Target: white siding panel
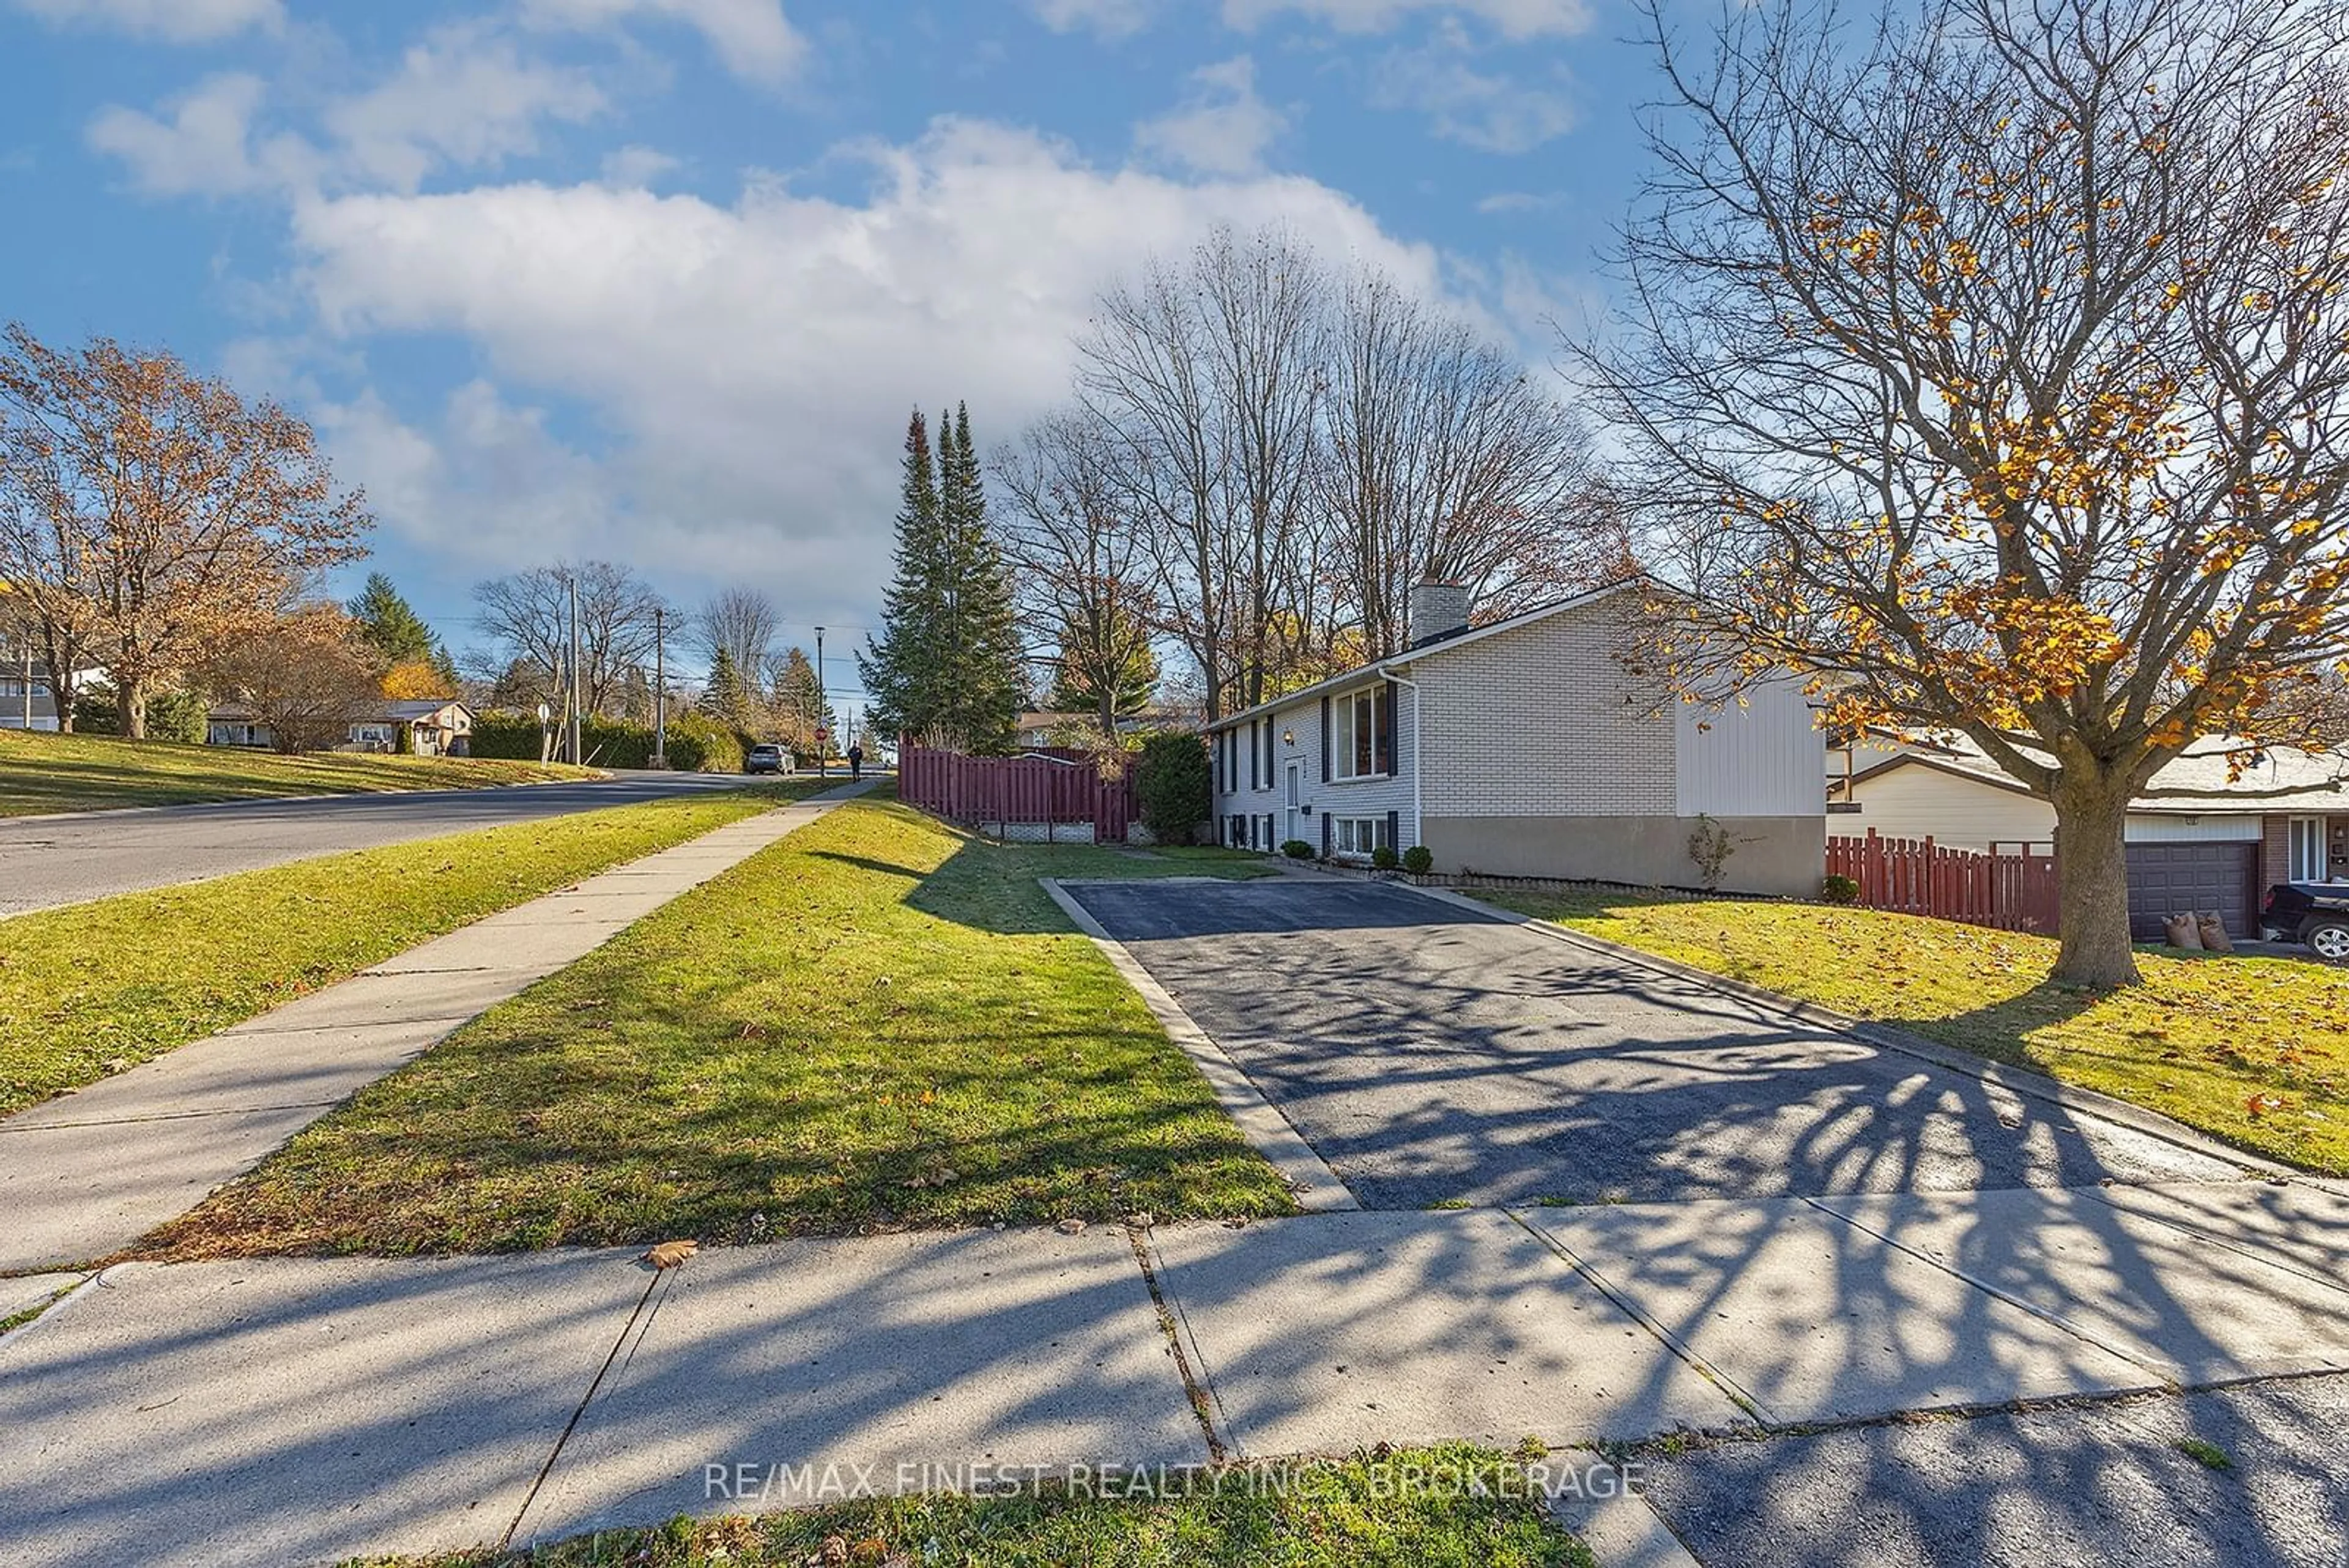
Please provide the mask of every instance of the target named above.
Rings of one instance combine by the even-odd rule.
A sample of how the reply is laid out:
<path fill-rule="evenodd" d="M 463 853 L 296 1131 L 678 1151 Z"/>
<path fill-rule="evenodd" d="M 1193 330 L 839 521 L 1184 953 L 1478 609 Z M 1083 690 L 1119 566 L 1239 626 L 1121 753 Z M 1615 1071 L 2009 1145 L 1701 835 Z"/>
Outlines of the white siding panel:
<path fill-rule="evenodd" d="M 1683 702 L 1675 716 L 1677 815 L 1785 816 L 1823 813 L 1826 741 L 1796 681 L 1774 680 L 1749 691 L 1744 703 L 1719 709 Z"/>
<path fill-rule="evenodd" d="M 2131 814 L 2125 821 L 2125 838 L 2132 843 L 2258 842 L 2262 836 L 2262 819 L 2255 814 L 2211 814 L 2189 815 L 2165 814 Z"/>
<path fill-rule="evenodd" d="M 1949 847 L 1982 849 L 1993 842 L 2049 842 L 2053 836 L 2055 817 L 2051 805 L 2036 797 L 1919 765 L 1909 765 L 1857 783 L 1853 793 L 1864 808 L 1857 814 L 1839 814 L 1829 819 L 1828 831 L 1836 836 L 1858 836 L 1872 828 L 1886 837 L 1921 839 L 1928 836 Z"/>

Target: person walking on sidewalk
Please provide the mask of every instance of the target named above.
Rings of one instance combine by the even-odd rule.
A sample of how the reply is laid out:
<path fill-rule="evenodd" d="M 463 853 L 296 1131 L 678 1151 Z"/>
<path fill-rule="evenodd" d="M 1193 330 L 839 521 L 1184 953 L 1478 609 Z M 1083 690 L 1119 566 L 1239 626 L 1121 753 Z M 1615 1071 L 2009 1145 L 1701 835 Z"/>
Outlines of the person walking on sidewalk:
<path fill-rule="evenodd" d="M 852 782 L 861 779 L 861 768 L 864 758 L 864 753 L 861 743 L 853 742 L 846 753 L 851 770 Z"/>

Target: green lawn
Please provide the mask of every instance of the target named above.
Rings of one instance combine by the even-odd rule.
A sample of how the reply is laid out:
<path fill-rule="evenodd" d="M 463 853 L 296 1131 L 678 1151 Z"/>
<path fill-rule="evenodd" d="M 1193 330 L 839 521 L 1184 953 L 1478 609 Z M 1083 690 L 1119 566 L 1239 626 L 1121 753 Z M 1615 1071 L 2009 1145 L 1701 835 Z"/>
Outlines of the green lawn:
<path fill-rule="evenodd" d="M 277 1252 L 458 1252 L 695 1237 L 706 1243 L 887 1228 L 1164 1215 L 1273 1215 L 1293 1208 L 1283 1186 L 1216 1106 L 1206 1084 L 1114 971 L 1037 887 L 1038 876 L 1260 875 L 1261 860 L 1179 850 L 1140 860 L 1101 848 L 997 846 L 870 796 L 853 802 L 650 917 L 577 964 L 497 1008 L 294 1139 L 262 1167 L 141 1244 L 146 1255 L 185 1257 Z"/>
<path fill-rule="evenodd" d="M 160 741 L 132 742 L 112 737 L 0 731 L 0 817 L 139 805 L 160 805 L 264 797 L 471 787 L 594 775 L 591 770 L 523 762 L 329 753 L 290 757 L 238 748 L 198 746 Z"/>
<path fill-rule="evenodd" d="M 0 1115 L 134 1064 L 347 976 L 427 940 L 616 864 L 668 846 L 816 787 L 795 784 L 659 801 L 329 857 L 0 919 Z"/>
<path fill-rule="evenodd" d="M 838 1562 L 871 1568 L 1593 1568 L 1590 1554 L 1524 1495 L 1524 1474 L 1488 1450 L 1448 1449 L 1398 1451 L 1389 1457 L 1223 1472 L 1220 1492 L 1203 1482 L 1190 1495 L 1152 1500 L 1076 1498 L 1056 1491 L 999 1499 L 939 1498 L 865 1501 L 749 1518 L 676 1521 L 658 1529 L 606 1532 L 516 1553 L 470 1553 L 429 1559 L 429 1568 L 792 1568 Z"/>
<path fill-rule="evenodd" d="M 2047 983 L 2057 944 L 2047 939 L 1864 909 L 1630 895 L 1518 895 L 1479 890 L 1481 898 L 1859 1017 L 1898 1024 L 1931 1040 L 2126 1099 L 2257 1154 L 2318 1171 L 2349 1175 L 2349 971 L 2292 959 L 2137 954 L 2144 984 L 2108 993 L 2086 993 Z"/>

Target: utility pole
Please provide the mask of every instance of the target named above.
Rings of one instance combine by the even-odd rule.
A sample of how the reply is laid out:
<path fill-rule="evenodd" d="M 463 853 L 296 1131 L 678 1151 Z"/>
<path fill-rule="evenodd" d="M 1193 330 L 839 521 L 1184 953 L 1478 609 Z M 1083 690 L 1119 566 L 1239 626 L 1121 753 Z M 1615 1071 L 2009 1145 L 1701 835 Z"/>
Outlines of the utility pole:
<path fill-rule="evenodd" d="M 664 770 L 667 766 L 665 750 L 666 699 L 664 634 L 665 628 L 665 607 L 657 603 L 654 607 L 656 629 L 655 738 L 653 767 Z"/>
<path fill-rule="evenodd" d="M 829 708 L 823 649 L 824 627 L 819 625 L 814 628 L 816 641 L 816 670 L 819 687 L 819 707 L 816 747 L 818 754 L 820 780 L 828 776 L 828 730 Z"/>
<path fill-rule="evenodd" d="M 574 765 L 584 765 L 583 722 L 580 703 L 582 685 L 580 667 L 581 651 L 577 586 L 575 573 L 567 576 L 569 594 L 570 683 L 568 695 L 570 762 Z"/>

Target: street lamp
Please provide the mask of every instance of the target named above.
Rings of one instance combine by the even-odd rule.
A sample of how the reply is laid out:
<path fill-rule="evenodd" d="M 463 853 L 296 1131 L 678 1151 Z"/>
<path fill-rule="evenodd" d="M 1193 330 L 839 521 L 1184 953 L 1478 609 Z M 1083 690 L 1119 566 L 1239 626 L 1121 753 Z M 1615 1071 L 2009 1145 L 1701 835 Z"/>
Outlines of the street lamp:
<path fill-rule="evenodd" d="M 814 628 L 816 642 L 816 672 L 818 676 L 819 698 L 818 725 L 816 734 L 820 780 L 828 777 L 828 729 L 826 723 L 829 709 L 823 648 L 825 628 L 820 625 Z"/>

